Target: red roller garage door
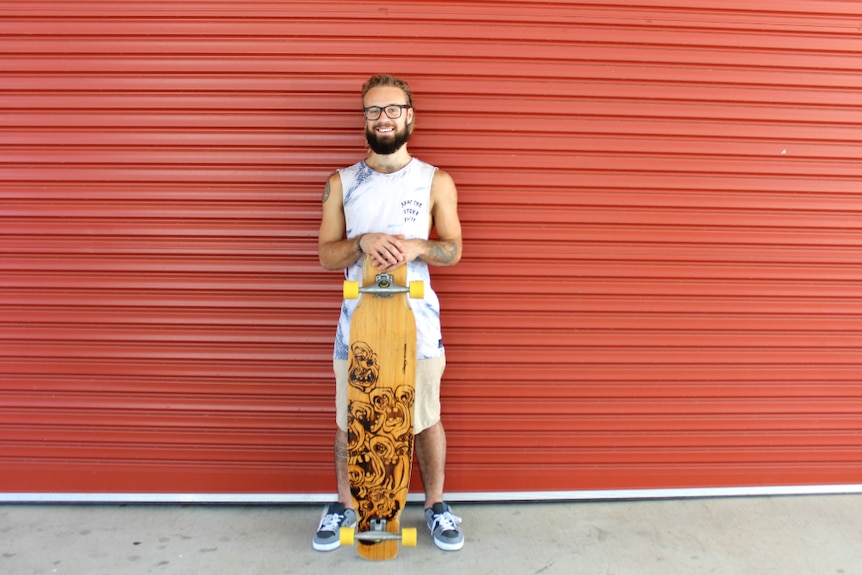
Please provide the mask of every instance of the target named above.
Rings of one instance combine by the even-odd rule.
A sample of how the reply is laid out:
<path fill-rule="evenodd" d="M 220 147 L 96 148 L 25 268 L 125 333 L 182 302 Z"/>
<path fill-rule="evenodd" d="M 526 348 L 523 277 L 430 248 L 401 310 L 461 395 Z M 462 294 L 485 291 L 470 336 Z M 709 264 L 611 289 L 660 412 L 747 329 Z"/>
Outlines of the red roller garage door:
<path fill-rule="evenodd" d="M 862 35 L 862 2 L 776 0 L 551 2 L 187 2 L 121 1 L 5 2 L 0 7 L 0 466 L 0 492 L 9 500 L 20 494 L 312 494 L 333 491 L 331 350 L 340 297 L 340 275 L 319 268 L 316 250 L 319 201 L 326 175 L 363 155 L 359 86 L 374 71 L 406 76 L 416 91 L 417 126 L 412 153 L 451 172 L 459 186 L 465 243 L 463 263 L 437 274 L 450 365 L 444 385 L 444 420 L 450 440 L 448 490 L 490 494 L 862 484 Z"/>

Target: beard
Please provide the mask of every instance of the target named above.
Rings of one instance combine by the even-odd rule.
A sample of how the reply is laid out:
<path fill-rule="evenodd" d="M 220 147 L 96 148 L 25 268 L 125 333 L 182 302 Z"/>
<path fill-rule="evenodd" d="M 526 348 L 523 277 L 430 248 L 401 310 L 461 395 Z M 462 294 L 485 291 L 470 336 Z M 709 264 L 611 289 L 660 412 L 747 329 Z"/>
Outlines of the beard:
<path fill-rule="evenodd" d="M 400 131 L 396 128 L 392 134 L 381 137 L 374 131 L 366 126 L 365 133 L 367 143 L 373 152 L 380 155 L 391 155 L 397 151 L 408 142 L 412 133 L 412 125 L 407 125 Z"/>

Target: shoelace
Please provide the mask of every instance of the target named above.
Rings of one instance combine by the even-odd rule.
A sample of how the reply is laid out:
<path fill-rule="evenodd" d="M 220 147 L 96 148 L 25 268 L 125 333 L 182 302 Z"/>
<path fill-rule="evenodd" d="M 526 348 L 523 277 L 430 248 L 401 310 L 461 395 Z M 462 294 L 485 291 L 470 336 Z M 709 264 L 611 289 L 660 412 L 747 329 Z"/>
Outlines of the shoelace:
<path fill-rule="evenodd" d="M 339 514 L 335 513 L 332 513 L 325 516 L 321 521 L 318 531 L 337 532 L 343 517 Z"/>
<path fill-rule="evenodd" d="M 432 531 L 436 531 L 439 526 L 442 532 L 453 530 L 456 530 L 458 525 L 462 522 L 462 518 L 455 515 L 448 511 L 434 516 L 434 526 Z"/>

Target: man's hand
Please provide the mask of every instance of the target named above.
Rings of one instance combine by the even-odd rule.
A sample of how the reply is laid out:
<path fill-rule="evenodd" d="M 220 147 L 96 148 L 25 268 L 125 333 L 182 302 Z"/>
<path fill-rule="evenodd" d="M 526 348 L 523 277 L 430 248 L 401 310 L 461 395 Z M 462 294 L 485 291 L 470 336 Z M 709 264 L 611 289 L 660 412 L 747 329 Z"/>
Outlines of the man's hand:
<path fill-rule="evenodd" d="M 409 257 L 413 250 L 407 250 L 411 240 L 404 240 L 404 235 L 392 235 L 381 233 L 367 233 L 362 236 L 360 246 L 363 252 L 370 256 L 373 264 L 382 271 L 391 271 L 418 257 L 414 254 Z"/>

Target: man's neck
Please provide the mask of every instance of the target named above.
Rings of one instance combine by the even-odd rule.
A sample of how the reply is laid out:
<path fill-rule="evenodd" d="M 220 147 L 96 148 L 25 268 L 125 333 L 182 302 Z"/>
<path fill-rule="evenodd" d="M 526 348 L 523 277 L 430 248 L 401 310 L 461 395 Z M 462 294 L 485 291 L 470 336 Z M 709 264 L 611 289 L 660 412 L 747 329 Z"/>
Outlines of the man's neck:
<path fill-rule="evenodd" d="M 405 145 L 392 154 L 386 155 L 381 155 L 371 151 L 365 160 L 366 165 L 376 171 L 386 174 L 397 172 L 406 166 L 410 162 L 412 158 Z"/>

